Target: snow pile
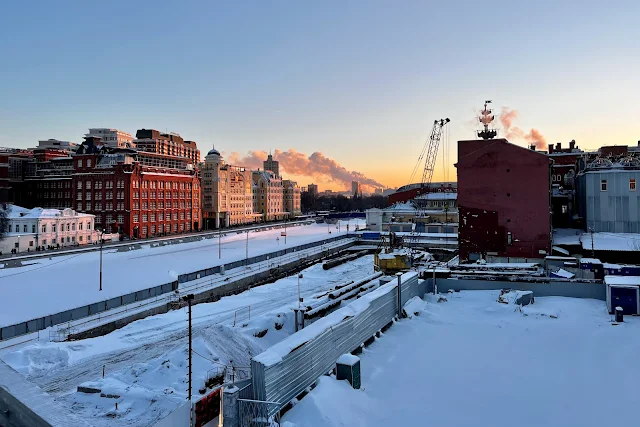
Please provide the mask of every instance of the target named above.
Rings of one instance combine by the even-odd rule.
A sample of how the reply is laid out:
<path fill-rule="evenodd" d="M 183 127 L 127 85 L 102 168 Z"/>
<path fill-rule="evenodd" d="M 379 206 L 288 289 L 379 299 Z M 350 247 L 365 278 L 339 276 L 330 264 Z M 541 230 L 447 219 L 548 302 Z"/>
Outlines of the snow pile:
<path fill-rule="evenodd" d="M 342 365 L 353 366 L 360 361 L 360 358 L 356 356 L 349 353 L 346 353 L 339 357 L 336 363 Z"/>
<path fill-rule="evenodd" d="M 555 319 L 539 316 L 524 316 L 510 305 L 496 304 L 499 291 L 465 291 L 453 294 L 447 304 L 429 304 L 429 310 L 433 315 L 416 317 L 410 322 L 400 322 L 391 328 L 361 356 L 362 390 L 353 390 L 347 382 L 326 376 L 319 379 L 317 386 L 283 417 L 283 425 L 301 427 L 365 426 L 370 427 L 403 426 L 477 426 L 510 427 L 516 423 L 519 427 L 564 426 L 573 425 L 593 427 L 611 424 L 611 412 L 601 408 L 615 408 L 615 421 L 623 425 L 635 425 L 637 418 L 637 385 L 640 381 L 635 355 L 640 351 L 640 318 L 632 317 L 622 325 L 612 327 L 603 301 L 557 297 L 536 297 L 536 308 L 550 312 L 561 310 L 563 315 Z M 606 366 L 614 366 L 626 374 L 615 378 L 616 393 L 612 392 L 611 372 Z M 526 306 L 524 312 L 534 307 Z"/>
<path fill-rule="evenodd" d="M 556 277 L 570 279 L 575 277 L 575 274 L 563 269 L 560 269 L 556 271 L 551 274 Z"/>
<path fill-rule="evenodd" d="M 403 313 L 404 317 L 411 318 L 415 316 L 419 316 L 425 307 L 425 302 L 419 296 L 414 296 L 408 301 L 404 304 L 403 309 Z"/>

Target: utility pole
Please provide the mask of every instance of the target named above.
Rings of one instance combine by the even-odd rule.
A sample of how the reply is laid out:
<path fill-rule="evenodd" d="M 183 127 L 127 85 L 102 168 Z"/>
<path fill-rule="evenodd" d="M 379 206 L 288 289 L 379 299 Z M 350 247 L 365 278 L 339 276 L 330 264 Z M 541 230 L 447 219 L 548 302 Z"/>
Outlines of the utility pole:
<path fill-rule="evenodd" d="M 192 388 L 192 312 L 191 308 L 192 306 L 192 302 L 194 298 L 194 294 L 189 294 L 182 297 L 182 300 L 187 302 L 188 306 L 188 395 L 187 399 L 191 402 Z"/>
<path fill-rule="evenodd" d="M 218 235 L 219 253 L 219 259 L 221 259 L 221 230 L 219 226 L 218 229 Z"/>
<path fill-rule="evenodd" d="M 301 306 L 301 302 L 302 302 L 300 290 L 300 279 L 303 278 L 303 274 L 301 273 L 299 274 L 298 275 L 298 307 L 300 310 Z"/>
<path fill-rule="evenodd" d="M 594 243 L 594 232 L 593 228 L 589 228 L 589 230 L 591 237 L 591 246 L 592 258 L 595 258 Z"/>
<path fill-rule="evenodd" d="M 249 230 L 247 230 L 246 233 L 246 266 L 248 267 L 249 249 Z"/>
<path fill-rule="evenodd" d="M 104 240 L 103 237 L 104 231 L 103 229 L 100 233 L 100 257 L 99 280 L 99 290 L 102 291 L 102 268 L 103 264 L 102 260 L 103 250 L 103 244 Z"/>
<path fill-rule="evenodd" d="M 286 247 L 287 233 L 287 219 L 289 218 L 285 218 L 284 229 L 285 233 L 284 238 L 285 236 L 284 243 Z"/>

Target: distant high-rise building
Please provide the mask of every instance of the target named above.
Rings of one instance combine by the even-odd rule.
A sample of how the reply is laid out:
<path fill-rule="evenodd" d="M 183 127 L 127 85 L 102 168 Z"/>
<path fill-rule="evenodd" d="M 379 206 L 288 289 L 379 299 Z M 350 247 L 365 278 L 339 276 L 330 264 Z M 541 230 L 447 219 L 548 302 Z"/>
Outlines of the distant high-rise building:
<path fill-rule="evenodd" d="M 352 195 L 355 197 L 361 196 L 362 195 L 360 183 L 357 181 L 352 181 Z"/>
<path fill-rule="evenodd" d="M 310 194 L 315 195 L 319 194 L 318 193 L 318 187 L 317 185 L 312 183 L 307 186 L 307 190 Z"/>
<path fill-rule="evenodd" d="M 280 177 L 279 170 L 279 162 L 274 160 L 271 154 L 269 154 L 267 160 L 263 162 L 263 164 L 264 170 L 273 172 L 274 173 L 276 177 Z"/>
<path fill-rule="evenodd" d="M 85 134 L 85 137 L 98 137 L 104 145 L 114 148 L 132 148 L 134 147 L 132 134 L 116 129 L 110 128 L 90 128 L 89 133 Z"/>
<path fill-rule="evenodd" d="M 374 192 L 374 194 L 378 195 L 382 195 L 383 193 L 383 189 L 381 188 L 376 188 Z"/>

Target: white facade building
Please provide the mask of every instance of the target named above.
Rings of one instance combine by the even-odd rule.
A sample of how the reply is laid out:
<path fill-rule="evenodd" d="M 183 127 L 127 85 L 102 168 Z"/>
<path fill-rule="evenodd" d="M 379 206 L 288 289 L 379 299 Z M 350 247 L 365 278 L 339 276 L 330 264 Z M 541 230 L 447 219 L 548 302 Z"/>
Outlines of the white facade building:
<path fill-rule="evenodd" d="M 46 249 L 50 247 L 60 247 L 84 245 L 97 243 L 100 237 L 98 232 L 94 229 L 94 215 L 79 213 L 69 208 L 63 210 L 38 208 L 28 209 L 13 205 L 8 205 L 7 214 L 9 225 L 5 238 L 0 243 L 0 250 L 2 254 L 10 254 L 14 248 L 18 253 L 35 251 L 37 247 Z"/>
<path fill-rule="evenodd" d="M 106 146 L 117 148 L 135 148 L 134 139 L 132 135 L 126 132 L 117 129 L 109 128 L 90 128 L 89 133 L 85 134 L 85 137 L 99 137 Z"/>

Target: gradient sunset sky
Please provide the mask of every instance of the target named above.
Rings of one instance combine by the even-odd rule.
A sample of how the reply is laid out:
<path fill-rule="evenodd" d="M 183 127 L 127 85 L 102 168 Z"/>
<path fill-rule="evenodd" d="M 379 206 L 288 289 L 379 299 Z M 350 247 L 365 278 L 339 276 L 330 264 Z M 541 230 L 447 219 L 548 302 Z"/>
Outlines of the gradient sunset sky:
<path fill-rule="evenodd" d="M 40 139 L 54 138 L 79 142 L 89 127 L 114 127 L 133 133 L 140 127 L 174 131 L 195 142 L 205 154 L 213 144 L 224 153 L 294 149 L 308 155 L 317 150 L 346 167 L 391 186 L 405 185 L 435 118 L 450 117 L 448 138 L 449 166 L 456 161 L 455 140 L 472 138 L 476 126 L 474 117 L 485 99 L 493 99 L 495 109 L 505 106 L 519 111 L 518 126 L 524 129 L 538 128 L 550 143 L 575 139 L 581 148 L 596 148 L 602 145 L 635 145 L 640 138 L 640 2 L 634 1 L 325 1 L 62 1 L 6 1 L 1 4 L 0 66 L 0 146 L 31 148 Z M 315 180 L 322 189 L 339 187 L 314 178 L 293 176 L 303 185 Z M 446 178 L 440 156 L 434 180 Z M 455 168 L 447 167 L 448 178 L 455 181 Z"/>

